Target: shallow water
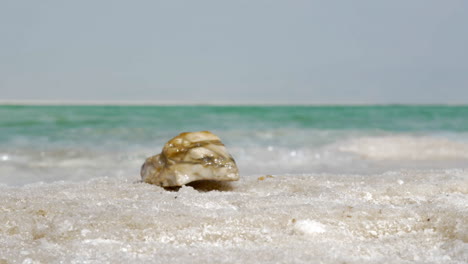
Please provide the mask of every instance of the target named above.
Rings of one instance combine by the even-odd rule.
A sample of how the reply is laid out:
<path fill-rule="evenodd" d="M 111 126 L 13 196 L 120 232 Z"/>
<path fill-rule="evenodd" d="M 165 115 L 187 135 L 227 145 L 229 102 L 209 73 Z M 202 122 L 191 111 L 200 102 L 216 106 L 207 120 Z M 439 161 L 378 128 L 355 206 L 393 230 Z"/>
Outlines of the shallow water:
<path fill-rule="evenodd" d="M 2 106 L 0 112 L 0 223 L 0 263 L 159 263 L 178 262 L 207 263 L 468 263 L 468 107 L 422 107 L 400 106 L 374 107 L 64 107 Z M 235 158 L 241 172 L 241 181 L 229 184 L 203 183 L 171 190 L 138 182 L 140 167 L 145 158 L 160 151 L 163 143 L 181 131 L 210 130 L 219 135 Z"/>

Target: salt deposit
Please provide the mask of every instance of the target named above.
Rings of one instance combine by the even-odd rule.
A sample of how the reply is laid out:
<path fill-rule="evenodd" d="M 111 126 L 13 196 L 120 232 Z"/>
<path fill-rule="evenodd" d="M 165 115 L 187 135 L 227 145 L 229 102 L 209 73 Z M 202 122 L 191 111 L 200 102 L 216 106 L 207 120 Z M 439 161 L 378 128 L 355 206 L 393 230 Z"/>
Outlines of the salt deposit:
<path fill-rule="evenodd" d="M 0 222 L 0 263 L 244 263 L 467 263 L 468 256 L 468 170 L 405 170 L 372 175 L 313 174 L 305 175 L 275 175 L 267 177 L 248 176 L 229 185 L 207 186 L 184 186 L 177 191 L 169 191 L 157 186 L 135 182 L 133 178 L 99 178 L 80 183 L 60 182 L 48 184 L 33 184 L 22 187 L 0 186 Z"/>
<path fill-rule="evenodd" d="M 238 168 L 233 158 L 227 151 L 225 146 L 217 136 L 208 131 L 201 131 L 199 132 L 188 132 L 182 133 L 167 142 L 164 146 L 161 153 L 146 159 L 141 169 L 141 177 L 144 182 L 166 187 L 181 186 L 194 181 L 206 180 L 221 181 L 235 181 L 239 179 Z"/>
<path fill-rule="evenodd" d="M 455 142 L 444 138 L 424 137 L 396 136 L 387 136 L 385 137 L 364 137 L 351 140 L 338 148 L 342 151 L 354 153 L 370 159 L 385 160 L 391 159 L 414 160 L 429 160 L 468 159 L 468 142 Z"/>

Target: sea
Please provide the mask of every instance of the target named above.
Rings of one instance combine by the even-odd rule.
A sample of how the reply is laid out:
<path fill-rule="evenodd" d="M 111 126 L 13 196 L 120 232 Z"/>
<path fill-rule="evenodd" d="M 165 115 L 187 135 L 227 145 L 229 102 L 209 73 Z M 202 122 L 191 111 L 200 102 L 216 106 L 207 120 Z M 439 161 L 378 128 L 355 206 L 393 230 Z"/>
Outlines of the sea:
<path fill-rule="evenodd" d="M 468 106 L 424 105 L 332 106 L 296 106 L 126 105 L 0 105 L 0 259 L 0 263 L 327 263 L 468 263 Z M 146 158 L 159 153 L 166 142 L 180 133 L 190 131 L 210 131 L 219 136 L 235 160 L 240 172 L 240 180 L 229 184 L 191 185 L 175 189 L 168 189 L 140 182 L 140 168 Z"/>

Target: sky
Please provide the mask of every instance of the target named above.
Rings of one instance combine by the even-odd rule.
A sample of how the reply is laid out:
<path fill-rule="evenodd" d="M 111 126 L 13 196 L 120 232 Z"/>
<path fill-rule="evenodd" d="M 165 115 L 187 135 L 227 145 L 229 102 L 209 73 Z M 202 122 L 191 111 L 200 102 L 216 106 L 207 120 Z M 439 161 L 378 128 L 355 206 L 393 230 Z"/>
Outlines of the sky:
<path fill-rule="evenodd" d="M 298 104 L 433 104 L 468 104 L 468 1 L 461 0 L 325 1 L 276 0 L 150 1 L 89 0 L 71 1 L 0 0 L 0 101 L 54 101 L 105 102 L 204 103 L 275 103 Z"/>

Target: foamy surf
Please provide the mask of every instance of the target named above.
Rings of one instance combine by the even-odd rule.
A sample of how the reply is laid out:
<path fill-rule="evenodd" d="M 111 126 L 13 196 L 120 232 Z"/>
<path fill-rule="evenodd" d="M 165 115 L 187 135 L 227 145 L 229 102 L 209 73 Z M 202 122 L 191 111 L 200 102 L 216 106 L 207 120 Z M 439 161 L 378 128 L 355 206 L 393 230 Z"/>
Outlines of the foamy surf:
<path fill-rule="evenodd" d="M 261 178 L 246 176 L 239 182 L 216 189 L 185 186 L 176 192 L 124 178 L 101 178 L 79 183 L 59 182 L 51 184 L 35 184 L 22 187 L 0 186 L 1 211 L 0 244 L 0 260 L 4 263 L 176 263 L 314 263 L 466 263 L 468 259 L 468 198 L 468 170 L 425 170 L 420 171 L 398 171 L 372 175 L 313 174 L 303 175 L 277 175 Z"/>

